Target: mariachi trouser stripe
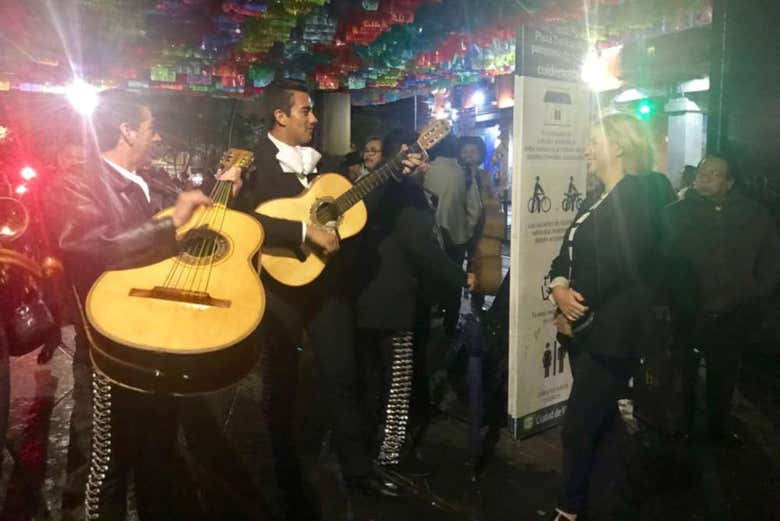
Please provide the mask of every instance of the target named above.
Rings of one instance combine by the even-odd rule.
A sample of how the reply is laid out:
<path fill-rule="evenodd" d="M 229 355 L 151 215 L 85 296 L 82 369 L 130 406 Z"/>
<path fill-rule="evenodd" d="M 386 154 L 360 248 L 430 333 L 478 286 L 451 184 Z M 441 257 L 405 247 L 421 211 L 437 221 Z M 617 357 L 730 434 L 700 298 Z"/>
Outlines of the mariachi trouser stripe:
<path fill-rule="evenodd" d="M 405 442 L 410 400 L 412 388 L 413 358 L 413 334 L 409 331 L 401 331 L 392 337 L 392 358 L 391 379 L 387 396 L 387 403 L 385 413 L 384 435 L 377 462 L 381 465 L 391 465 L 398 464 L 402 447 Z"/>
<path fill-rule="evenodd" d="M 86 486 L 85 505 L 86 519 L 90 521 L 99 519 L 103 484 L 109 469 L 112 454 L 111 425 L 112 421 L 111 400 L 112 387 L 108 380 L 97 371 L 93 371 L 93 399 L 92 434 L 89 475 Z"/>

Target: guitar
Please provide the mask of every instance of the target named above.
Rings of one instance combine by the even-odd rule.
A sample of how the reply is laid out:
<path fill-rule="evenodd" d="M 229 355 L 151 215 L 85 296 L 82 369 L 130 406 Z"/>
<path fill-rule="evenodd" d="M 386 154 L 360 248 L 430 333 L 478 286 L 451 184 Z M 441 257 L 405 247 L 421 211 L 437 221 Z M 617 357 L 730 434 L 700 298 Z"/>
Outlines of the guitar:
<path fill-rule="evenodd" d="M 502 267 L 501 248 L 504 235 L 504 227 L 505 217 L 501 210 L 501 205 L 492 188 L 492 181 L 487 171 L 478 170 L 475 174 L 480 176 L 480 189 L 483 206 L 483 222 L 480 235 L 475 245 L 471 259 L 471 268 L 477 280 L 477 286 L 474 292 L 488 295 L 495 295 L 502 282 Z"/>
<path fill-rule="evenodd" d="M 185 394 L 210 391 L 232 384 L 252 369 L 257 357 L 254 343 L 243 342 L 259 325 L 265 309 L 265 293 L 251 261 L 262 245 L 264 234 L 261 225 L 251 216 L 226 208 L 231 196 L 232 182 L 218 180 L 211 194 L 214 203 L 211 208 L 199 208 L 189 222 L 176 231 L 181 250 L 179 255 L 145 267 L 104 272 L 94 284 L 86 298 L 85 313 L 91 328 L 87 328 L 92 346 L 91 355 L 95 367 L 115 384 L 141 391 Z M 253 161 L 253 153 L 231 148 L 224 154 L 221 165 L 224 170 L 236 165 L 245 168 Z M 174 210 L 170 208 L 157 213 L 156 218 L 168 218 Z"/>
<path fill-rule="evenodd" d="M 296 197 L 270 200 L 258 205 L 255 212 L 271 217 L 289 220 L 307 222 L 309 226 L 330 227 L 336 231 L 341 239 L 353 236 L 360 232 L 367 222 L 367 211 L 363 200 L 369 193 L 383 184 L 392 176 L 397 175 L 403 168 L 402 162 L 408 153 L 424 153 L 450 133 L 450 123 L 445 120 L 437 120 L 422 130 L 417 142 L 378 169 L 362 178 L 354 186 L 342 175 L 329 173 L 317 176 L 307 189 Z M 303 286 L 315 280 L 324 270 L 327 260 L 325 256 L 303 245 L 296 250 L 280 247 L 265 247 L 261 259 L 262 269 L 280 283 L 290 286 Z"/>

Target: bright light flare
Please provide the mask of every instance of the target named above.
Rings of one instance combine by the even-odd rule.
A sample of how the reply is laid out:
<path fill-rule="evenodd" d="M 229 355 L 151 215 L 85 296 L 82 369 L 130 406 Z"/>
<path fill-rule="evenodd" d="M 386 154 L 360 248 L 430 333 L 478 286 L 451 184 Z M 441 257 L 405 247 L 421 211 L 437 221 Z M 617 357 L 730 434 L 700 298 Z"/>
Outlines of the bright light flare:
<path fill-rule="evenodd" d="M 474 106 L 480 107 L 484 105 L 486 98 L 485 94 L 482 90 L 478 90 L 473 93 L 471 100 Z"/>
<path fill-rule="evenodd" d="M 24 184 L 17 186 L 17 188 L 15 189 L 15 193 L 19 195 L 23 195 L 28 192 L 28 187 L 25 185 Z"/>
<path fill-rule="evenodd" d="M 37 173 L 33 168 L 29 166 L 25 166 L 21 171 L 20 174 L 22 178 L 26 181 L 29 181 L 37 177 Z"/>
<path fill-rule="evenodd" d="M 65 96 L 76 111 L 85 116 L 91 115 L 98 103 L 98 90 L 93 86 L 78 78 L 65 87 Z"/>

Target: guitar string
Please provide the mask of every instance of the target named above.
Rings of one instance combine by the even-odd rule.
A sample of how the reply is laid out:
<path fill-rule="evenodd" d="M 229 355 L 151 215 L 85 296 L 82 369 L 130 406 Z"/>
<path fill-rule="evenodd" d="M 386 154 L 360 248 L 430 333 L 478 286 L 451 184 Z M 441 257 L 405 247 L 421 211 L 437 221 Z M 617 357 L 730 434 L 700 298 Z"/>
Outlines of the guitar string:
<path fill-rule="evenodd" d="M 202 243 L 203 238 L 199 239 L 191 239 L 187 242 L 180 255 L 183 259 L 175 282 L 172 287 L 176 289 L 181 289 L 183 290 L 187 288 L 188 280 L 192 274 L 196 273 L 197 268 L 198 258 L 195 254 L 199 244 Z M 186 233 L 196 235 L 212 217 L 213 213 L 212 208 L 204 208 L 199 211 L 198 218 L 193 226 Z M 210 197 L 214 197 L 217 186 L 216 184 L 210 193 Z M 188 261 L 183 258 L 188 255 L 193 258 Z M 205 228 L 208 229 L 208 224 Z"/>
<path fill-rule="evenodd" d="M 409 152 L 408 150 L 401 152 L 391 159 L 371 176 L 357 183 L 349 190 L 337 198 L 335 202 L 339 214 L 342 214 L 363 198 L 368 193 L 384 182 L 386 176 L 391 175 L 393 170 L 402 166 L 403 157 L 404 159 Z M 368 191 L 362 189 L 368 185 Z M 318 210 L 318 219 L 322 218 L 321 217 Z"/>
<path fill-rule="evenodd" d="M 204 248 L 201 257 L 204 261 L 199 263 L 198 275 L 200 276 L 195 289 L 199 291 L 205 291 L 205 287 L 201 289 L 203 283 L 207 286 L 214 260 L 216 251 L 219 244 L 219 235 L 227 210 L 227 206 L 225 202 L 226 197 L 232 185 L 228 182 L 220 181 L 220 185 L 214 198 L 214 202 L 215 214 L 209 226 L 209 236 L 204 243 Z M 217 227 L 217 222 L 221 224 Z"/>
<path fill-rule="evenodd" d="M 184 257 L 188 254 L 188 251 L 183 248 L 174 260 L 173 266 L 172 267 L 163 283 L 163 287 L 170 288 L 176 288 L 178 285 L 182 275 L 186 270 L 188 264 Z M 195 230 L 200 226 L 207 213 L 206 210 L 199 210 L 197 213 L 197 218 L 190 230 Z M 176 282 L 172 281 L 176 276 Z"/>
<path fill-rule="evenodd" d="M 222 189 L 222 184 L 218 180 L 211 192 L 211 198 L 214 203 L 208 210 L 209 214 L 208 224 L 200 229 L 202 234 L 196 245 L 197 252 L 194 256 L 194 261 L 189 269 L 192 275 L 190 283 L 185 285 L 183 289 L 193 291 L 196 289 L 196 284 L 198 281 L 198 277 L 202 272 L 206 252 L 214 222 L 218 218 L 220 209 L 217 205 L 217 200 Z"/>
<path fill-rule="evenodd" d="M 180 289 L 185 289 L 187 279 L 190 273 L 197 275 L 199 265 L 201 264 L 200 260 L 204 257 L 205 249 L 208 242 L 207 234 L 194 244 L 187 247 L 175 258 L 172 268 L 165 280 L 163 287 L 168 287 L 179 288 L 182 276 L 184 276 L 184 283 Z M 215 212 L 210 209 L 205 209 L 198 212 L 198 218 L 190 230 L 197 230 L 202 226 L 205 217 L 210 223 L 220 216 Z M 223 198 L 218 194 L 218 190 L 222 190 L 223 185 L 219 182 L 214 186 L 210 195 L 213 200 Z M 194 260 L 196 264 L 193 268 L 192 264 L 184 259 L 187 254 L 192 255 L 199 244 L 200 246 L 199 252 L 195 256 Z M 206 230 L 212 229 L 212 225 L 207 225 Z M 176 275 L 176 281 L 172 284 L 174 277 Z"/>
<path fill-rule="evenodd" d="M 178 284 L 182 274 L 186 270 L 187 262 L 185 258 L 187 254 L 187 250 L 183 248 L 176 257 L 172 267 L 164 282 L 163 287 L 175 288 Z M 197 228 L 204 215 L 204 211 L 198 211 L 198 218 L 191 229 Z"/>
<path fill-rule="evenodd" d="M 218 239 L 221 235 L 227 213 L 227 207 L 231 198 L 233 185 L 229 182 L 225 182 L 224 195 L 221 197 L 220 204 L 224 209 L 222 213 L 220 223 L 216 233 L 217 234 L 214 240 L 210 257 L 210 261 L 203 290 L 205 292 L 207 292 L 214 265 L 214 259 L 219 247 Z"/>

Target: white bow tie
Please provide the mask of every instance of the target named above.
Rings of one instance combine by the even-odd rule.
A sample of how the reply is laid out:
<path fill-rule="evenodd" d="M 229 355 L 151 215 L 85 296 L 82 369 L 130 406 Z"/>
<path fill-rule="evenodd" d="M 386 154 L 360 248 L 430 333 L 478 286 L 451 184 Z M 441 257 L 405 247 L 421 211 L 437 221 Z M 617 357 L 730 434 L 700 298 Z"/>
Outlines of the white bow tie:
<path fill-rule="evenodd" d="M 275 158 L 278 160 L 283 171 L 287 173 L 293 173 L 301 175 L 308 175 L 316 171 L 316 167 L 322 155 L 311 147 L 291 146 L 280 148 Z"/>

